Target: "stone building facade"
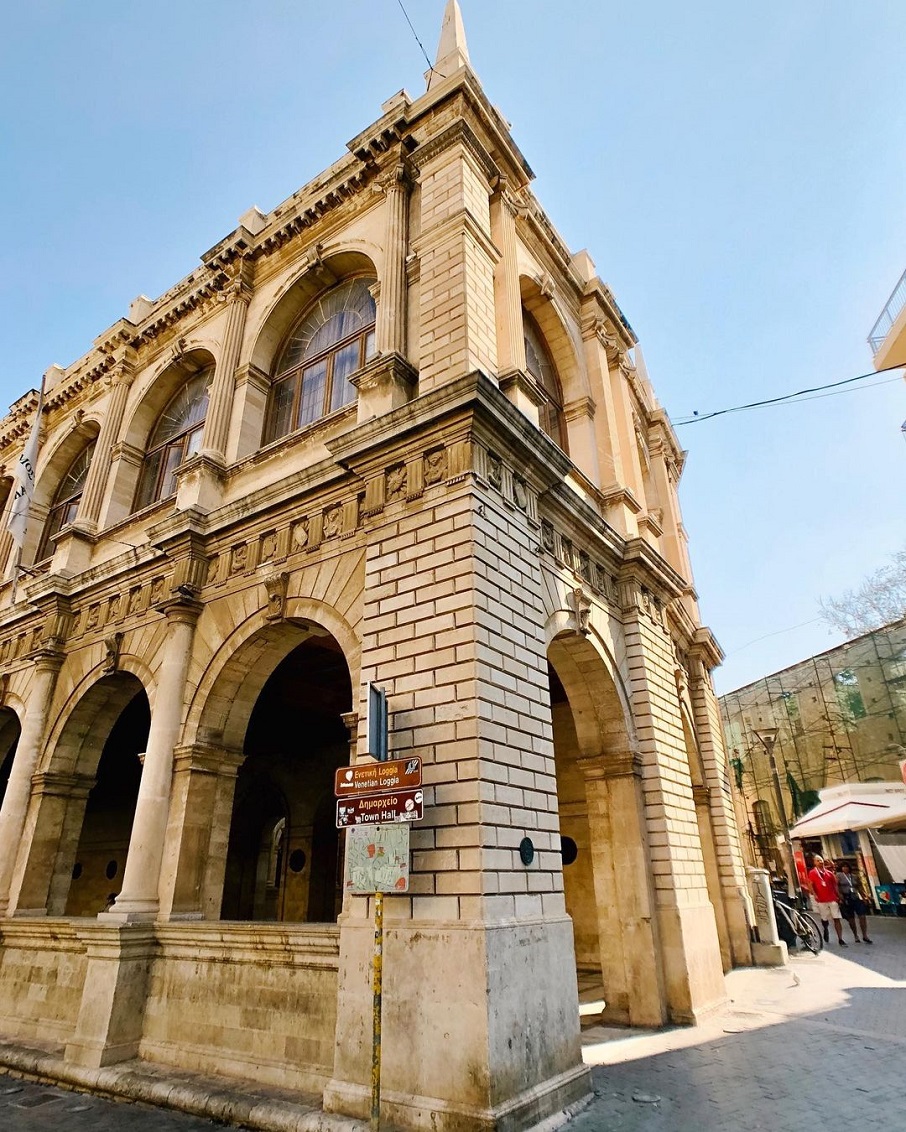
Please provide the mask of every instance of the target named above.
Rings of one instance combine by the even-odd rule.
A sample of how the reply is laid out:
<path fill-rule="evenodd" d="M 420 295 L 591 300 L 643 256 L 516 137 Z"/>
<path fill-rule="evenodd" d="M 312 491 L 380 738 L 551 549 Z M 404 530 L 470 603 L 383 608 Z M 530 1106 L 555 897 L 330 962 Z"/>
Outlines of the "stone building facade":
<path fill-rule="evenodd" d="M 320 1094 L 327 1110 L 363 1115 L 369 1109 L 371 900 L 342 893 L 343 839 L 334 826 L 334 769 L 366 755 L 363 688 L 374 680 L 388 693 L 391 755 L 420 754 L 424 764 L 426 819 L 412 830 L 411 889 L 386 901 L 384 1112 L 402 1128 L 524 1128 L 588 1091 L 580 1054 L 577 978 L 602 982 L 606 1019 L 644 1025 L 691 1021 L 724 997 L 723 971 L 749 959 L 739 844 L 711 671 L 721 654 L 697 612 L 676 488 L 685 457 L 635 355 L 635 336 L 586 252 L 570 252 L 531 192 L 531 169 L 471 69 L 456 0 L 451 0 L 426 93 L 394 95 L 338 161 L 266 216 L 253 208 L 188 276 L 155 301 L 142 297 L 73 365 L 48 371 L 36 492 L 18 580 L 0 591 L 0 910 L 0 1034 L 58 1045 L 73 1062 L 95 1066 L 136 1058 L 253 1078 Z M 32 391 L 0 423 L 0 461 L 13 467 L 38 407 Z M 529 836 L 536 856 L 525 866 L 518 847 Z"/>
<path fill-rule="evenodd" d="M 740 824 L 746 833 L 743 845 L 752 864 L 779 867 L 778 835 L 782 830 L 784 817 L 791 824 L 818 803 L 818 790 L 847 783 L 902 782 L 900 762 L 906 758 L 906 621 L 896 621 L 720 697 L 725 737 L 741 806 Z M 781 815 L 768 757 L 755 732 L 766 727 L 778 729 L 774 749 L 785 813 Z"/>

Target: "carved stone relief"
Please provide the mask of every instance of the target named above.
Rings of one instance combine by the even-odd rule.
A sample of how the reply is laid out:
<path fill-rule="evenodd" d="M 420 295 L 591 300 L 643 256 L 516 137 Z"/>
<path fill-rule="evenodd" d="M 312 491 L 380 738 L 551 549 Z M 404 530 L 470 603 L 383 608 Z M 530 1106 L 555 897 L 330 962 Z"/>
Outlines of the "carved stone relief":
<path fill-rule="evenodd" d="M 386 496 L 387 502 L 394 502 L 403 498 L 406 496 L 408 481 L 407 469 L 403 464 L 389 469 L 386 474 L 387 479 Z"/>
<path fill-rule="evenodd" d="M 426 485 L 431 485 L 440 482 L 445 478 L 447 470 L 447 458 L 446 449 L 438 448 L 426 453 L 424 460 L 424 480 Z"/>
<path fill-rule="evenodd" d="M 286 598 L 289 574 L 286 570 L 267 575 L 264 580 L 267 595 L 267 607 L 266 618 L 271 621 L 281 620 L 285 615 Z"/>

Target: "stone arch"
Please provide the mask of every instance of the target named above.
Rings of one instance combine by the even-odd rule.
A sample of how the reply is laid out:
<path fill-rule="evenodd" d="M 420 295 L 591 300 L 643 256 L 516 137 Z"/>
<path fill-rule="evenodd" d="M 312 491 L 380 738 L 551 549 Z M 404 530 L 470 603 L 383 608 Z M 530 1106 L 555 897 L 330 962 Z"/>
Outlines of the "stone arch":
<path fill-rule="evenodd" d="M 159 366 L 145 374 L 132 391 L 121 434 L 121 459 L 114 461 L 112 498 L 114 502 L 114 512 L 107 517 L 112 522 L 125 517 L 131 513 L 136 492 L 143 454 L 156 423 L 169 402 L 189 379 L 209 368 L 212 374 L 217 360 L 207 345 L 187 345 L 183 351 L 162 361 Z"/>
<path fill-rule="evenodd" d="M 562 387 L 565 405 L 578 398 L 591 396 L 584 366 L 581 361 L 582 355 L 581 348 L 570 331 L 568 318 L 561 309 L 555 297 L 545 296 L 537 280 L 523 274 L 520 278 L 520 290 L 522 305 L 532 316 L 540 329 L 548 347 Z"/>
<path fill-rule="evenodd" d="M 208 665 L 190 709 L 174 782 L 175 811 L 171 816 L 172 893 L 165 898 L 172 914 L 232 919 L 334 920 L 339 910 L 336 882 L 343 844 L 333 821 L 324 822 L 324 806 L 332 806 L 334 770 L 348 763 L 359 658 L 358 644 L 349 625 L 334 610 L 315 599 L 298 598 L 287 601 L 285 621 L 268 621 L 262 611 L 250 617 L 228 636 Z M 281 838 L 280 853 L 273 848 L 278 831 Z"/>
<path fill-rule="evenodd" d="M 50 728 L 38 764 L 39 771 L 70 770 L 60 760 L 62 752 L 59 739 L 79 708 L 84 706 L 85 698 L 92 688 L 100 684 L 108 675 L 102 662 L 93 665 L 77 679 L 68 693 Z M 133 677 L 143 689 L 148 698 L 149 706 L 153 709 L 156 691 L 156 680 L 150 668 L 141 658 L 129 653 L 123 653 L 118 657 L 117 672 Z M 66 679 L 66 668 L 61 671 L 61 678 Z"/>
<path fill-rule="evenodd" d="M 640 762 L 629 702 L 612 658 L 595 635 L 560 629 L 548 644 L 558 797 L 562 835 L 571 838 L 579 849 L 574 864 L 563 868 L 567 910 L 573 915 L 581 990 L 593 994 L 596 976 L 602 984 L 603 1017 L 621 1023 L 661 1025 L 666 1017 L 663 971 L 654 912 L 654 891 Z"/>
<path fill-rule="evenodd" d="M 113 879 L 121 880 L 141 774 L 140 758 L 150 725 L 150 707 L 143 683 L 129 672 L 119 671 L 82 682 L 82 694 L 69 699 L 70 709 L 59 716 L 53 737 L 46 747 L 42 768 L 35 776 L 26 825 L 28 849 L 16 902 L 18 914 L 95 914 L 102 911 Z M 111 853 L 117 869 L 105 877 L 88 874 L 74 905 L 70 892 L 73 881 L 81 881 L 84 870 L 75 868 L 89 825 L 97 854 Z M 117 811 L 112 825 L 104 809 Z"/>
<path fill-rule="evenodd" d="M 46 453 L 42 453 L 32 501 L 29 512 L 29 521 L 23 546 L 22 562 L 33 563 L 42 541 L 44 527 L 58 487 L 78 455 L 95 442 L 99 432 L 99 423 L 93 416 L 79 419 L 73 427 L 47 447 Z"/>
<path fill-rule="evenodd" d="M 246 697 L 256 698 L 269 674 L 284 655 L 309 635 L 330 635 L 337 641 L 344 655 L 355 686 L 360 663 L 361 646 L 351 624 L 331 606 L 315 598 L 287 598 L 285 620 L 270 622 L 262 609 L 245 620 L 226 637 L 208 664 L 190 704 L 185 725 L 185 743 L 217 743 L 235 750 L 241 747 L 241 709 L 236 701 L 241 688 Z"/>
<path fill-rule="evenodd" d="M 338 246 L 326 251 L 322 248 L 317 259 L 313 254 L 301 264 L 298 271 L 286 279 L 271 303 L 247 329 L 248 363 L 263 375 L 270 375 L 284 341 L 292 326 L 318 295 L 348 279 L 360 276 L 379 276 L 373 249 L 364 250 L 357 247 Z"/>

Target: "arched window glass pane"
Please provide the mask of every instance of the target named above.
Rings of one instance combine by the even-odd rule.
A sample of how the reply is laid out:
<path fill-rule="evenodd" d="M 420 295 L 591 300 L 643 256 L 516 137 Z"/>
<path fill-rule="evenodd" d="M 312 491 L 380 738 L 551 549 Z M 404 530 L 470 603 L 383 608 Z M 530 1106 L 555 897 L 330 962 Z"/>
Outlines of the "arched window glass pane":
<path fill-rule="evenodd" d="M 547 402 L 539 407 L 539 422 L 543 431 L 566 452 L 566 433 L 563 415 L 562 392 L 557 374 L 539 329 L 530 315 L 523 310 L 524 341 L 527 371 L 539 384 L 547 395 Z"/>
<path fill-rule="evenodd" d="M 375 353 L 375 328 L 376 308 L 370 290 L 376 280 L 362 278 L 345 283 L 322 295 L 295 326 L 275 366 L 265 439 L 268 442 L 313 422 L 355 400 L 356 392 L 349 379 Z"/>
<path fill-rule="evenodd" d="M 81 451 L 70 466 L 57 489 L 44 529 L 36 561 L 40 561 L 52 554 L 54 549 L 52 539 L 63 527 L 73 522 L 77 513 L 94 448 L 93 442 Z"/>
<path fill-rule="evenodd" d="M 183 462 L 199 450 L 208 402 L 208 387 L 213 369 L 209 367 L 192 377 L 171 400 L 161 414 L 152 432 L 146 453 L 135 504 L 135 511 L 173 494 L 176 489 L 176 471 Z"/>

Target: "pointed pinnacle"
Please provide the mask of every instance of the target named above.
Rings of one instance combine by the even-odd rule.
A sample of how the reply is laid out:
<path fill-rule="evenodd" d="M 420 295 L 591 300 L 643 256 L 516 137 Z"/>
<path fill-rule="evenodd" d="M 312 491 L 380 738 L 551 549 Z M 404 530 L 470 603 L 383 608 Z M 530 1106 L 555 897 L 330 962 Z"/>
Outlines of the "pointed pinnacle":
<path fill-rule="evenodd" d="M 435 85 L 465 65 L 470 65 L 470 61 L 462 16 L 458 0 L 448 0 L 444 14 L 435 63 L 427 77 L 429 90 Z"/>

